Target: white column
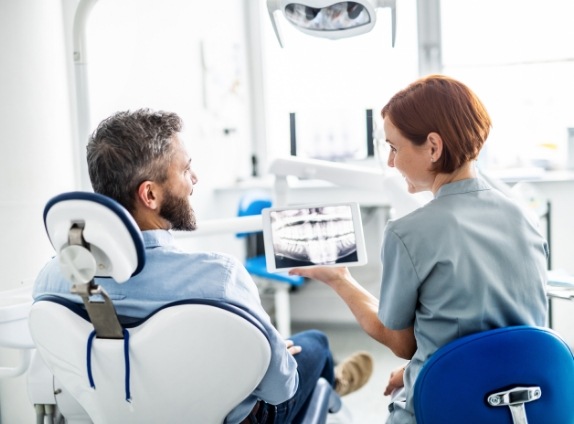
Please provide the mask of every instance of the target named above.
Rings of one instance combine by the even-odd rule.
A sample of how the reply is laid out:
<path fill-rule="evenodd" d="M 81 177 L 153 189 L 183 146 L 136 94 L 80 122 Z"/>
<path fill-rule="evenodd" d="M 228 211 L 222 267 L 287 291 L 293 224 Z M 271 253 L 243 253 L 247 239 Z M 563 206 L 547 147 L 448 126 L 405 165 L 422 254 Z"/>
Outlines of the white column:
<path fill-rule="evenodd" d="M 442 59 L 441 19 L 440 0 L 417 0 L 417 15 L 418 41 L 419 75 L 424 76 L 433 73 L 441 73 L 443 68 Z"/>
<path fill-rule="evenodd" d="M 2 185 L 0 200 L 0 214 L 2 225 L 0 241 L 0 290 L 6 290 L 30 284 L 43 264 L 52 256 L 53 252 L 45 234 L 42 217 L 44 204 L 53 195 L 75 188 L 74 175 L 70 85 L 62 0 L 0 0 L 0 50 L 2 54 L 0 73 L 0 178 Z M 0 380 L 0 421 L 5 423 L 34 422 L 33 408 L 28 401 L 24 377 Z M 10 350 L 0 348 L 0 366 L 17 362 L 17 354 Z"/>

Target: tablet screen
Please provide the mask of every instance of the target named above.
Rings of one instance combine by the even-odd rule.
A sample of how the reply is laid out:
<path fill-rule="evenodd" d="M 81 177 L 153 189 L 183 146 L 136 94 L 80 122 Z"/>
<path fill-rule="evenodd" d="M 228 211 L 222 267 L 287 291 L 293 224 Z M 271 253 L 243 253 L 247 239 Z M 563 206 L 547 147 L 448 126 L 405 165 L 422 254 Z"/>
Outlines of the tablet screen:
<path fill-rule="evenodd" d="M 265 249 L 267 269 L 271 272 L 277 272 L 299 267 L 320 266 L 353 266 L 366 264 L 367 260 L 359 206 L 355 203 L 340 203 L 336 204 L 319 204 L 301 205 L 266 209 L 262 211 Z"/>

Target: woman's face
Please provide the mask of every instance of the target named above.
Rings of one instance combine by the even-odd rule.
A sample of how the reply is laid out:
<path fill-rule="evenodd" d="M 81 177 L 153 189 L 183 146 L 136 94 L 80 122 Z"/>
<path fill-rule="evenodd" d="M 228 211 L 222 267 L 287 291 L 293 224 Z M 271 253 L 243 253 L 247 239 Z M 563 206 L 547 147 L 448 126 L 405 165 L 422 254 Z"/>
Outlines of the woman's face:
<path fill-rule="evenodd" d="M 386 142 L 388 143 L 390 150 L 388 158 L 388 166 L 396 168 L 403 176 L 407 183 L 409 192 L 414 193 L 431 190 L 436 174 L 430 171 L 433 159 L 432 155 L 433 151 L 428 139 L 423 145 L 419 146 L 415 145 L 401 134 L 388 117 L 384 118 L 384 129 Z"/>

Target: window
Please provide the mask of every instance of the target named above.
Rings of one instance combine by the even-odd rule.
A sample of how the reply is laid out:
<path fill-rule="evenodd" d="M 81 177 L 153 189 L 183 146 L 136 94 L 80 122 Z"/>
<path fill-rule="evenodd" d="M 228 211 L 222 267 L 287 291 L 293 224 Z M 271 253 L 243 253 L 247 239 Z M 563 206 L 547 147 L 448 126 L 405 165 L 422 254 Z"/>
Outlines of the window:
<path fill-rule="evenodd" d="M 358 116 L 361 120 L 367 109 L 372 109 L 375 119 L 379 118 L 381 108 L 394 92 L 402 88 L 417 77 L 417 37 L 416 0 L 398 0 L 397 5 L 397 26 L 396 47 L 391 47 L 391 14 L 388 8 L 379 9 L 375 27 L 371 32 L 347 39 L 331 40 L 309 36 L 297 30 L 282 16 L 277 20 L 283 35 L 285 47 L 281 49 L 272 28 L 265 3 L 261 2 L 263 57 L 265 84 L 266 142 L 267 156 L 270 161 L 275 157 L 290 155 L 290 113 L 305 116 L 309 121 L 313 115 L 317 116 L 317 131 L 322 131 L 330 120 L 334 134 L 313 134 L 318 139 L 352 137 L 345 130 L 341 117 L 346 113 L 350 116 Z M 358 137 L 365 137 L 364 132 L 359 131 Z M 348 128 L 354 128 L 354 124 L 350 122 Z"/>
<path fill-rule="evenodd" d="M 441 0 L 443 72 L 468 84 L 484 102 L 493 120 L 493 127 L 482 158 L 485 166 L 490 168 L 544 166 L 549 168 L 564 166 L 567 135 L 567 127 L 574 127 L 574 85 L 571 80 L 574 73 L 574 28 L 571 22 L 574 15 L 574 3 L 570 0 L 550 0 L 543 2 L 531 0 L 465 0 Z"/>

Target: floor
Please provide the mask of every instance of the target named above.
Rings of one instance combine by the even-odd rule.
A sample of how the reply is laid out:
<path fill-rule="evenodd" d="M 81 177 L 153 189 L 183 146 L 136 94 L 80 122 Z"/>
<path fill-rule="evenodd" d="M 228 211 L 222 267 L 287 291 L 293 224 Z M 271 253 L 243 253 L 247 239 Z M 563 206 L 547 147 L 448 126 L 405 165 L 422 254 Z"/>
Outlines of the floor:
<path fill-rule="evenodd" d="M 343 402 L 351 416 L 352 420 L 345 420 L 344 424 L 371 424 L 384 423 L 388 415 L 388 409 L 389 397 L 385 397 L 383 393 L 391 371 L 402 364 L 404 360 L 395 357 L 391 351 L 366 335 L 358 325 L 348 324 L 341 325 L 300 323 L 293 325 L 293 332 L 311 328 L 315 328 L 323 331 L 328 335 L 335 360 L 339 361 L 356 351 L 364 350 L 370 352 L 375 360 L 374 372 L 369 382 L 361 389 L 344 397 Z"/>

